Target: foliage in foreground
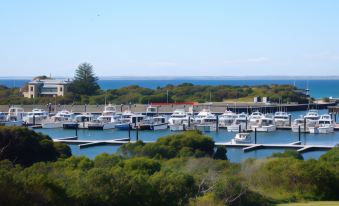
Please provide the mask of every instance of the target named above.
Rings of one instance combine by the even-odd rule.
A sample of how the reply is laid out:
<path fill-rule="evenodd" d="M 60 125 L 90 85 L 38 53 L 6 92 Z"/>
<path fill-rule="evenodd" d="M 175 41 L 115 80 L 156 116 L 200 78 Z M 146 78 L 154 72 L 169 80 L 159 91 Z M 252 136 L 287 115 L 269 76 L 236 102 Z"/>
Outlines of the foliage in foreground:
<path fill-rule="evenodd" d="M 291 152 L 276 154 L 269 158 L 260 160 L 250 159 L 240 164 L 231 163 L 224 160 L 213 159 L 217 154 L 209 146 L 211 139 L 197 132 L 186 132 L 165 137 L 161 139 L 152 146 L 140 142 L 134 146 L 130 145 L 125 147 L 120 154 L 101 154 L 92 160 L 85 157 L 71 157 L 51 162 L 37 162 L 30 166 L 24 167 L 7 160 L 0 161 L 0 205 L 255 205 L 270 205 L 280 202 L 293 202 L 301 200 L 339 200 L 338 188 L 339 182 L 339 148 L 335 148 L 325 154 L 318 160 L 302 160 Z M 201 142 L 207 143 L 206 148 Z M 163 148 L 156 151 L 156 147 Z"/>
<path fill-rule="evenodd" d="M 0 126 L 0 160 L 7 159 L 14 163 L 20 164 L 24 166 L 28 166 L 36 162 L 43 161 L 55 161 L 59 158 L 66 158 L 71 156 L 71 151 L 69 147 L 65 144 L 56 142 L 53 142 L 51 138 L 47 136 L 33 131 L 23 127 L 12 127 Z"/>

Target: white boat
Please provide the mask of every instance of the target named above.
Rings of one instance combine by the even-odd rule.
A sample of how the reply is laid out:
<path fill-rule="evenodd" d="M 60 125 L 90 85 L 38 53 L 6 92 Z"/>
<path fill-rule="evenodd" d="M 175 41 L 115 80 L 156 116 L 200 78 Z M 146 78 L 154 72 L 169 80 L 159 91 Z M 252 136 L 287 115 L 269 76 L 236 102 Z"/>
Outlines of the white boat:
<path fill-rule="evenodd" d="M 23 118 L 23 120 L 26 124 L 33 125 L 41 125 L 43 121 L 47 119 L 49 116 L 48 112 L 42 109 L 33 109 L 32 112 L 28 112 Z"/>
<path fill-rule="evenodd" d="M 117 113 L 116 108 L 114 105 L 109 104 L 105 106 L 104 110 L 100 116 L 96 119 L 93 119 L 87 123 L 87 128 L 91 130 L 99 130 L 114 129 L 116 124 L 120 122 L 121 116 L 121 115 Z"/>
<path fill-rule="evenodd" d="M 239 130 L 244 131 L 242 130 L 247 130 L 248 124 L 249 126 L 248 122 L 248 118 L 249 119 L 247 114 L 243 113 L 240 114 L 239 113 L 237 117 L 231 125 L 227 127 L 227 131 L 230 132 L 239 132 Z"/>
<path fill-rule="evenodd" d="M 217 127 L 216 125 L 217 119 L 215 115 L 210 112 L 210 110 L 204 109 L 202 111 L 198 113 L 198 115 L 194 117 L 194 121 L 196 129 L 201 130 L 199 131 L 207 132 L 216 131 Z"/>
<path fill-rule="evenodd" d="M 283 127 L 290 126 L 290 116 L 287 112 L 283 112 L 279 111 L 281 112 L 275 112 L 274 117 L 274 122 L 276 126 Z"/>
<path fill-rule="evenodd" d="M 194 119 L 187 113 L 182 109 L 176 109 L 170 117 L 168 121 L 168 124 L 171 131 L 182 131 L 186 128 L 192 125 L 193 125 Z"/>
<path fill-rule="evenodd" d="M 154 116 L 156 117 L 151 117 L 145 118 L 143 122 L 139 126 L 140 130 L 163 130 L 168 128 L 168 122 L 166 121 L 166 117 L 162 116 Z"/>
<path fill-rule="evenodd" d="M 219 127 L 227 127 L 232 125 L 234 121 L 238 116 L 237 114 L 231 111 L 227 110 L 224 113 L 219 116 Z"/>
<path fill-rule="evenodd" d="M 269 132 L 276 131 L 276 126 L 275 126 L 273 117 L 272 117 L 268 115 L 266 116 L 259 112 L 254 112 L 256 113 L 251 114 L 250 119 L 250 126 L 253 131 L 255 130 L 258 132 Z"/>
<path fill-rule="evenodd" d="M 335 124 L 333 120 L 332 120 L 330 115 L 326 114 L 325 115 L 321 115 L 319 119 L 314 127 L 309 127 L 309 131 L 310 133 L 319 134 L 323 134 L 332 133 L 334 132 Z"/>
<path fill-rule="evenodd" d="M 93 130 L 99 130 L 114 129 L 116 124 L 119 123 L 121 118 L 121 114 L 118 114 L 116 111 L 116 107 L 110 104 L 106 106 L 105 107 L 105 108 L 101 115 L 95 120 L 92 121 L 87 124 L 88 129 Z"/>
<path fill-rule="evenodd" d="M 248 144 L 252 142 L 250 133 L 237 133 L 233 139 L 232 138 L 232 143 L 235 144 Z"/>
<path fill-rule="evenodd" d="M 305 118 L 304 120 L 303 116 L 301 116 L 298 118 L 293 120 L 291 127 L 293 133 L 294 132 L 299 132 L 299 126 L 300 128 L 300 132 L 304 133 L 306 129 L 306 131 L 308 131 L 307 126 L 305 129 Z"/>
<path fill-rule="evenodd" d="M 62 128 L 64 123 L 68 123 L 73 121 L 75 116 L 74 113 L 70 112 L 66 110 L 58 111 L 56 115 L 44 120 L 43 120 L 41 124 L 42 128 L 50 129 L 55 128 Z"/>
<path fill-rule="evenodd" d="M 7 115 L 5 113 L 1 112 L 0 113 L 0 126 L 21 126 L 22 124 L 22 122 L 18 121 L 7 121 Z"/>
<path fill-rule="evenodd" d="M 116 107 L 114 105 L 110 104 L 109 104 L 104 107 L 104 111 L 102 113 L 103 116 L 112 116 L 117 114 Z"/>
<path fill-rule="evenodd" d="M 157 115 L 158 113 L 158 108 L 154 106 L 151 106 L 151 105 L 147 107 L 146 110 L 146 115 L 151 116 Z"/>
<path fill-rule="evenodd" d="M 320 117 L 318 111 L 316 110 L 309 110 L 305 116 L 301 116 L 297 119 L 294 120 L 292 126 L 292 132 L 299 132 L 299 125 L 300 127 L 300 131 L 304 133 L 305 132 L 310 132 L 310 128 L 314 128 L 316 125 Z"/>
<path fill-rule="evenodd" d="M 136 114 L 131 115 L 127 114 L 126 113 L 124 118 L 123 118 L 121 122 L 116 124 L 115 127 L 116 129 L 123 130 L 128 130 L 129 126 L 132 129 L 140 128 L 138 127 L 143 124 L 144 121 L 147 116 L 146 115 Z M 124 115 L 124 114 L 122 115 L 123 117 Z M 126 117 L 129 116 L 129 118 Z"/>
<path fill-rule="evenodd" d="M 8 126 L 22 126 L 24 122 L 23 119 L 25 115 L 24 109 L 20 107 L 10 107 L 8 113 L 6 117 L 7 125 Z"/>
<path fill-rule="evenodd" d="M 80 129 L 84 129 L 88 128 L 89 121 L 90 123 L 94 118 L 94 116 L 92 114 L 88 113 L 82 113 L 84 114 L 76 115 L 74 118 L 74 122 L 77 123 L 78 123 L 78 128 Z"/>
<path fill-rule="evenodd" d="M 120 123 L 121 116 L 119 115 L 110 116 L 104 115 L 102 115 L 98 117 L 98 118 L 87 123 L 87 128 L 91 130 L 99 130 L 114 129 L 116 125 L 116 124 Z"/>
<path fill-rule="evenodd" d="M 253 128 L 251 127 L 258 127 L 260 125 L 261 121 L 261 119 L 265 117 L 265 115 L 258 111 L 256 111 L 252 113 L 249 117 L 249 126 L 252 130 Z"/>
<path fill-rule="evenodd" d="M 306 121 L 306 124 L 307 128 L 312 127 L 314 127 L 319 119 L 320 117 L 318 111 L 319 110 L 309 110 L 307 114 L 304 117 Z"/>

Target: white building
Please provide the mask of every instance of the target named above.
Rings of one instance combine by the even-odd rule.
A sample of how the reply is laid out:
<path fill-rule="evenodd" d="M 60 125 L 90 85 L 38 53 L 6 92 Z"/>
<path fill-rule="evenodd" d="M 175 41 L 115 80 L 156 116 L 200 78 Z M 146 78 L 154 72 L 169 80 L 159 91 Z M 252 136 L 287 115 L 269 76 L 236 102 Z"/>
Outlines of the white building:
<path fill-rule="evenodd" d="M 45 80 L 34 80 L 28 83 L 28 91 L 23 93 L 25 97 L 29 98 L 33 98 L 41 96 L 63 96 L 67 93 L 68 89 L 68 85 L 72 82 L 63 80 L 47 79 L 43 79 Z"/>

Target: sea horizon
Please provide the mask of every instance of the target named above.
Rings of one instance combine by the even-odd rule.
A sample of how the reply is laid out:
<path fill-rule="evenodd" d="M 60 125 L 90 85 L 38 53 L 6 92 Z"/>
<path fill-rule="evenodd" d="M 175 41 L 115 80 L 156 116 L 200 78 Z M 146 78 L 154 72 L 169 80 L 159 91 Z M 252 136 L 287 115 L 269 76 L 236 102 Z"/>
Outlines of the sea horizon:
<path fill-rule="evenodd" d="M 99 76 L 97 77 L 101 80 L 339 80 L 339 76 L 333 75 L 335 76 L 327 75 L 322 76 L 318 75 L 265 75 L 261 75 L 255 76 L 257 75 L 229 76 Z M 27 80 L 32 79 L 37 76 L 0 76 L 0 79 L 5 80 Z M 52 76 L 52 78 L 59 79 L 70 79 L 74 76 Z"/>

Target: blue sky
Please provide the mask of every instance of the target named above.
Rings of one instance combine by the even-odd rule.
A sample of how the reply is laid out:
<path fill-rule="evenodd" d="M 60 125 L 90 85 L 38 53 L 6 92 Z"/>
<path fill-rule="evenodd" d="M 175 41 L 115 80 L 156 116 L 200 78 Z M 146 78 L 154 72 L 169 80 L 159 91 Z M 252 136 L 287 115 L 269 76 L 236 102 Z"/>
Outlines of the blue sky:
<path fill-rule="evenodd" d="M 72 76 L 78 64 L 85 61 L 94 65 L 96 74 L 100 76 L 158 76 L 162 75 L 179 76 L 230 76 L 255 75 L 339 75 L 339 1 L 324 0 L 320 1 L 312 0 L 236 0 L 232 1 L 222 0 L 201 1 L 197 0 L 171 0 L 165 1 L 153 0 L 136 1 L 64 0 L 53 1 L 37 0 L 2 0 L 0 4 L 0 76 L 31 76 L 50 73 L 57 76 Z"/>

